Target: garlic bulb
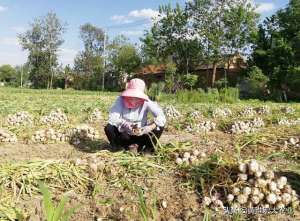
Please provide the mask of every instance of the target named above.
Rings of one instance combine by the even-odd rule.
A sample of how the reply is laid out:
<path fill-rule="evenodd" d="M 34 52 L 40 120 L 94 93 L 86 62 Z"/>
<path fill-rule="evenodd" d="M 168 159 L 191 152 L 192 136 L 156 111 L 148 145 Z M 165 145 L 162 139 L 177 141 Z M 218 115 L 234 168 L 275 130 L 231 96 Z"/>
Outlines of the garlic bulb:
<path fill-rule="evenodd" d="M 234 195 L 232 194 L 228 194 L 227 197 L 227 202 L 232 202 L 234 199 Z"/>
<path fill-rule="evenodd" d="M 287 178 L 283 176 L 281 177 L 277 180 L 277 183 L 283 186 L 287 184 Z"/>
<path fill-rule="evenodd" d="M 263 171 L 257 170 L 254 174 L 256 178 L 257 178 L 261 177 L 263 173 L 261 172 Z"/>
<path fill-rule="evenodd" d="M 176 164 L 180 165 L 184 163 L 183 162 L 182 158 L 178 158 L 180 157 L 176 158 Z"/>
<path fill-rule="evenodd" d="M 285 206 L 282 202 L 278 202 L 276 205 L 276 209 L 281 209 L 285 208 Z"/>
<path fill-rule="evenodd" d="M 222 201 L 221 200 L 217 200 L 213 202 L 216 207 L 218 207 L 223 208 L 224 206 Z"/>
<path fill-rule="evenodd" d="M 247 181 L 248 177 L 247 174 L 243 174 L 242 173 L 238 174 L 239 179 L 243 181 Z"/>
<path fill-rule="evenodd" d="M 268 203 L 274 205 L 276 203 L 277 199 L 276 195 L 274 193 L 270 193 L 267 197 L 266 199 Z"/>
<path fill-rule="evenodd" d="M 267 184 L 266 180 L 262 179 L 257 179 L 255 185 L 255 186 L 260 188 L 264 188 Z"/>
<path fill-rule="evenodd" d="M 258 195 L 260 200 L 263 200 L 265 195 L 262 193 L 261 193 Z"/>
<path fill-rule="evenodd" d="M 189 152 L 185 152 L 183 156 L 183 158 L 190 158 L 190 156 L 191 156 Z"/>
<path fill-rule="evenodd" d="M 204 197 L 202 202 L 204 202 L 202 203 L 206 206 L 209 206 L 212 202 L 211 198 L 207 197 Z"/>
<path fill-rule="evenodd" d="M 252 204 L 253 203 L 255 205 L 259 204 L 260 200 L 259 196 L 255 196 L 257 195 L 251 197 Z"/>
<path fill-rule="evenodd" d="M 248 180 L 248 183 L 252 185 L 255 183 L 255 180 L 251 178 L 251 179 Z"/>
<path fill-rule="evenodd" d="M 270 184 L 269 182 L 269 187 L 270 191 L 275 192 L 277 189 L 277 184 L 275 182 L 271 182 Z"/>
<path fill-rule="evenodd" d="M 240 189 L 236 187 L 234 187 L 232 191 L 233 195 L 237 196 L 238 194 L 239 196 L 240 190 Z"/>
<path fill-rule="evenodd" d="M 267 171 L 265 172 L 264 173 L 264 177 L 267 179 L 273 179 L 275 176 L 273 171 Z"/>
<path fill-rule="evenodd" d="M 257 197 L 260 193 L 259 189 L 257 188 L 252 188 L 252 193 L 251 191 L 252 195 L 257 195 Z"/>
<path fill-rule="evenodd" d="M 259 165 L 256 160 L 251 160 L 249 164 L 248 165 L 249 169 L 249 173 L 256 173 L 254 172 L 258 171 L 259 167 Z"/>
<path fill-rule="evenodd" d="M 237 200 L 240 204 L 244 204 L 247 203 L 248 199 L 248 196 L 243 194 L 239 194 L 241 195 L 238 195 Z"/>
<path fill-rule="evenodd" d="M 283 193 L 281 197 L 282 199 L 282 204 L 283 202 L 286 206 L 287 205 L 291 202 L 292 198 L 290 194 L 286 193 L 284 193 L 284 195 Z"/>
<path fill-rule="evenodd" d="M 250 195 L 251 193 L 251 188 L 249 187 L 245 187 L 243 190 L 243 194 L 246 195 Z"/>
<path fill-rule="evenodd" d="M 200 153 L 198 150 L 194 150 L 193 153 L 193 155 L 197 157 Z"/>
<path fill-rule="evenodd" d="M 244 174 L 246 173 L 247 169 L 247 165 L 244 163 L 240 163 L 239 166 L 239 171 Z"/>

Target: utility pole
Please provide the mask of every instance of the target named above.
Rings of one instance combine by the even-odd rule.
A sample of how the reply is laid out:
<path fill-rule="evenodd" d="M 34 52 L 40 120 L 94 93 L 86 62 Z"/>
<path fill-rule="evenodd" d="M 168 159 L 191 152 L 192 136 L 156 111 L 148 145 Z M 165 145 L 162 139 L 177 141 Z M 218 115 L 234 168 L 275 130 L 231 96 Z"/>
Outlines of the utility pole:
<path fill-rule="evenodd" d="M 103 57 L 104 61 L 104 70 L 102 76 L 102 91 L 104 91 L 105 87 L 104 83 L 105 79 L 106 65 L 106 32 L 104 29 L 104 40 L 103 53 L 104 57 L 103 55 L 104 59 Z"/>
<path fill-rule="evenodd" d="M 21 79 L 20 86 L 22 89 L 23 85 L 23 65 L 21 65 Z"/>

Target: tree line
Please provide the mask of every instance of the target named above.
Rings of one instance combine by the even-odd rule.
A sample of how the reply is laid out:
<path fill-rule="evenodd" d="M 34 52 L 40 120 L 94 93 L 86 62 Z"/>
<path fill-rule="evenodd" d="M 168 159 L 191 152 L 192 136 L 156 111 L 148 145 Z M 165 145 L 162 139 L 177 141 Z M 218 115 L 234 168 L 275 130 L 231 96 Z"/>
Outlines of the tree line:
<path fill-rule="evenodd" d="M 60 20 L 55 13 L 51 12 L 44 17 L 35 19 L 25 33 L 19 35 L 19 39 L 23 49 L 29 52 L 28 61 L 22 70 L 22 81 L 27 82 L 34 88 L 72 87 L 76 89 L 104 90 L 119 90 L 123 77 L 136 72 L 140 67 L 151 64 L 166 64 L 166 76 L 162 91 L 173 92 L 180 89 L 194 89 L 201 86 L 198 76 L 194 74 L 194 70 L 201 65 L 208 64 L 212 65 L 211 84 L 207 87 L 239 87 L 243 93 L 242 95 L 249 98 L 271 98 L 285 100 L 299 97 L 300 75 L 300 0 L 291 0 L 285 8 L 279 10 L 273 15 L 260 22 L 255 6 L 248 0 L 192 0 L 187 2 L 182 6 L 178 4 L 174 7 L 170 5 L 163 5 L 159 7 L 159 14 L 153 21 L 151 29 L 146 31 L 142 38 L 140 47 L 135 46 L 123 35 L 110 39 L 102 28 L 89 23 L 80 26 L 80 37 L 84 47 L 76 56 L 74 60 L 74 67 L 67 66 L 63 67 L 58 61 L 58 55 L 59 49 L 64 42 L 63 35 L 67 30 L 67 25 Z M 241 73 L 238 80 L 230 82 L 228 78 L 216 81 L 216 70 L 219 65 L 229 64 L 230 59 L 237 52 L 248 59 L 248 68 Z M 20 81 L 20 77 L 7 77 L 15 75 L 7 72 L 8 66 L 0 68 L 0 81 L 10 81 L 17 85 Z M 14 72 L 20 74 L 20 66 Z"/>

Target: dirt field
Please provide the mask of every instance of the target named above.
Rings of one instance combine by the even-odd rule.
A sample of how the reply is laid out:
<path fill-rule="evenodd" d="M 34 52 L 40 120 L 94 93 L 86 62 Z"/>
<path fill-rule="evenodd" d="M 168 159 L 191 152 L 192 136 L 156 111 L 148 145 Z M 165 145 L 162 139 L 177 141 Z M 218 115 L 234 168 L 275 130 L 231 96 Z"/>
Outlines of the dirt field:
<path fill-rule="evenodd" d="M 229 178 L 235 169 L 228 169 L 242 161 L 255 159 L 276 173 L 285 175 L 294 190 L 300 195 L 300 155 L 299 146 L 285 142 L 292 138 L 300 138 L 300 108 L 299 104 L 283 104 L 252 102 L 243 102 L 235 104 L 194 104 L 188 105 L 178 104 L 174 105 L 182 115 L 173 119 L 169 118 L 168 124 L 155 153 L 151 155 L 141 153 L 136 156 L 126 152 L 111 152 L 103 130 L 107 120 L 107 113 L 112 102 L 116 99 L 116 94 L 102 94 L 86 92 L 51 92 L 26 90 L 0 89 L 0 127 L 15 134 L 19 140 L 15 143 L 0 142 L 0 220 L 45 220 L 41 196 L 37 189 L 38 181 L 44 182 L 50 189 L 54 196 L 54 201 L 58 202 L 64 193 L 71 199 L 66 208 L 80 205 L 70 220 L 78 221 L 97 220 L 164 220 L 172 221 L 210 220 L 300 220 L 300 215 L 297 209 L 293 210 L 293 214 L 259 215 L 248 215 L 236 214 L 232 216 L 226 215 L 221 211 L 217 212 L 211 208 L 205 208 L 202 202 L 203 198 L 216 190 L 222 191 L 227 188 Z M 83 123 L 96 130 L 98 135 L 75 144 L 71 141 L 57 142 L 49 140 L 42 142 L 33 142 L 32 137 L 37 130 L 53 128 L 58 131 L 65 131 Z M 261 117 L 265 124 L 253 132 L 237 134 L 229 133 L 231 124 L 237 120 L 246 121 L 257 117 Z M 57 108 L 61 108 L 68 118 L 68 122 L 63 125 L 43 125 L 39 119 Z M 27 111 L 33 118 L 32 125 L 7 125 L 7 116 L 21 111 Z M 198 149 L 202 156 L 192 164 L 176 164 L 177 157 L 186 152 L 191 152 Z M 205 121 L 211 121 L 217 124 L 211 131 L 188 131 L 187 126 L 193 127 L 197 124 Z M 240 113 L 248 106 L 253 108 L 267 106 L 271 109 L 271 113 L 249 115 Z M 216 108 L 230 108 L 232 112 L 231 116 L 214 117 L 213 112 Z M 95 108 L 99 108 L 103 117 L 98 120 L 88 121 L 90 115 Z M 278 121 L 283 118 L 296 122 L 292 124 L 279 125 Z M 200 117 L 190 117 L 189 113 L 196 111 L 202 113 Z M 282 107 L 290 107 L 293 111 L 286 114 Z M 16 218 L 18 213 L 25 218 Z M 164 107 L 170 104 L 162 103 Z M 226 168 L 223 172 L 220 168 Z"/>

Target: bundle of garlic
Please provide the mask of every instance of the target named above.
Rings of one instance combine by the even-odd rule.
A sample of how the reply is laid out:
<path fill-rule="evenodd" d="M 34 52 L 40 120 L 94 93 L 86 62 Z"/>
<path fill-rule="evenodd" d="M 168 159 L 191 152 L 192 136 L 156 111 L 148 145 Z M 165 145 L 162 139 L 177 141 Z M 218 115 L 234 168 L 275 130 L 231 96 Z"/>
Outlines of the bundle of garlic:
<path fill-rule="evenodd" d="M 255 110 L 251 107 L 247 107 L 242 111 L 241 110 L 240 115 L 246 117 L 244 116 L 248 117 L 251 117 L 256 115 L 256 114 Z"/>
<path fill-rule="evenodd" d="M 260 118 L 254 118 L 253 120 L 245 121 L 237 121 L 232 124 L 230 130 L 229 128 L 229 133 L 236 134 L 240 134 L 244 133 L 248 134 L 257 131 L 257 129 L 262 127 L 265 125 L 262 119 Z"/>
<path fill-rule="evenodd" d="M 267 106 L 263 106 L 261 107 L 255 108 L 256 113 L 260 115 L 266 115 L 271 114 L 271 109 Z"/>
<path fill-rule="evenodd" d="M 7 119 L 6 120 L 7 125 L 14 126 L 28 125 L 32 125 L 33 123 L 33 119 L 31 115 L 26 111 L 20 111 L 22 112 L 18 112 L 12 115 L 8 115 Z"/>
<path fill-rule="evenodd" d="M 216 108 L 213 112 L 212 114 L 214 118 L 221 117 L 227 117 L 232 115 L 232 111 L 228 108 L 222 108 L 224 109 L 218 108 Z"/>
<path fill-rule="evenodd" d="M 166 115 L 169 119 L 175 119 L 181 116 L 180 112 L 177 110 L 176 109 L 174 106 L 170 105 L 168 107 L 167 105 L 164 109 L 164 111 Z"/>
<path fill-rule="evenodd" d="M 203 132 L 208 132 L 212 131 L 216 129 L 216 123 L 215 123 L 211 121 L 206 121 L 192 125 L 188 125 L 185 130 L 190 133 L 194 132 L 198 133 Z"/>
<path fill-rule="evenodd" d="M 77 145 L 81 143 L 82 142 L 91 140 L 92 141 L 100 138 L 99 133 L 95 128 L 94 128 L 84 124 L 83 125 L 79 125 L 69 131 L 68 136 L 70 137 L 71 141 L 74 145 Z"/>
<path fill-rule="evenodd" d="M 68 123 L 68 119 L 65 113 L 60 109 L 57 109 L 50 112 L 50 114 L 42 117 L 41 118 L 41 123 L 47 125 L 63 125 Z"/>
<path fill-rule="evenodd" d="M 300 123 L 300 118 L 295 120 L 290 119 L 290 120 L 286 118 L 282 118 L 278 120 L 278 125 L 291 126 L 299 125 Z"/>
<path fill-rule="evenodd" d="M 94 109 L 92 113 L 89 115 L 88 120 L 90 123 L 98 122 L 102 120 L 103 119 L 101 111 L 97 108 L 95 109 Z"/>
<path fill-rule="evenodd" d="M 1 142 L 8 143 L 16 143 L 18 141 L 16 135 L 11 132 L 6 130 L 2 128 L 0 128 L 0 144 Z"/>
<path fill-rule="evenodd" d="M 175 155 L 176 159 L 176 164 L 179 165 L 185 164 L 186 165 L 192 164 L 197 162 L 198 160 L 206 157 L 206 153 L 205 152 L 201 152 L 198 150 L 194 150 L 191 152 L 185 152 L 181 154 L 177 154 Z"/>
<path fill-rule="evenodd" d="M 296 110 L 291 107 L 283 107 L 279 110 L 282 110 L 280 111 L 287 114 L 291 114 L 295 112 L 295 111 Z"/>
<path fill-rule="evenodd" d="M 204 116 L 200 113 L 202 112 L 196 111 L 192 111 L 194 112 L 190 112 L 188 115 L 189 117 L 195 119 L 199 119 L 203 117 Z"/>
<path fill-rule="evenodd" d="M 294 137 L 289 138 L 288 140 L 284 141 L 284 146 L 286 147 L 291 146 L 300 147 L 300 138 Z"/>
<path fill-rule="evenodd" d="M 292 205 L 297 207 L 299 204 L 299 199 L 296 193 L 288 183 L 286 176 L 276 177 L 273 171 L 267 170 L 264 166 L 260 164 L 255 160 L 252 160 L 248 163 L 240 163 L 238 167 L 239 172 L 237 182 L 233 184 L 231 189 L 226 197 L 228 204 L 232 205 L 232 207 L 237 208 L 245 207 L 251 208 L 256 207 L 281 209 Z"/>
<path fill-rule="evenodd" d="M 51 128 L 47 129 L 44 129 L 36 131 L 32 136 L 32 138 L 31 138 L 34 143 L 46 143 L 50 141 L 57 142 L 64 142 L 68 140 L 69 138 L 67 135 L 61 132 L 55 130 Z"/>

